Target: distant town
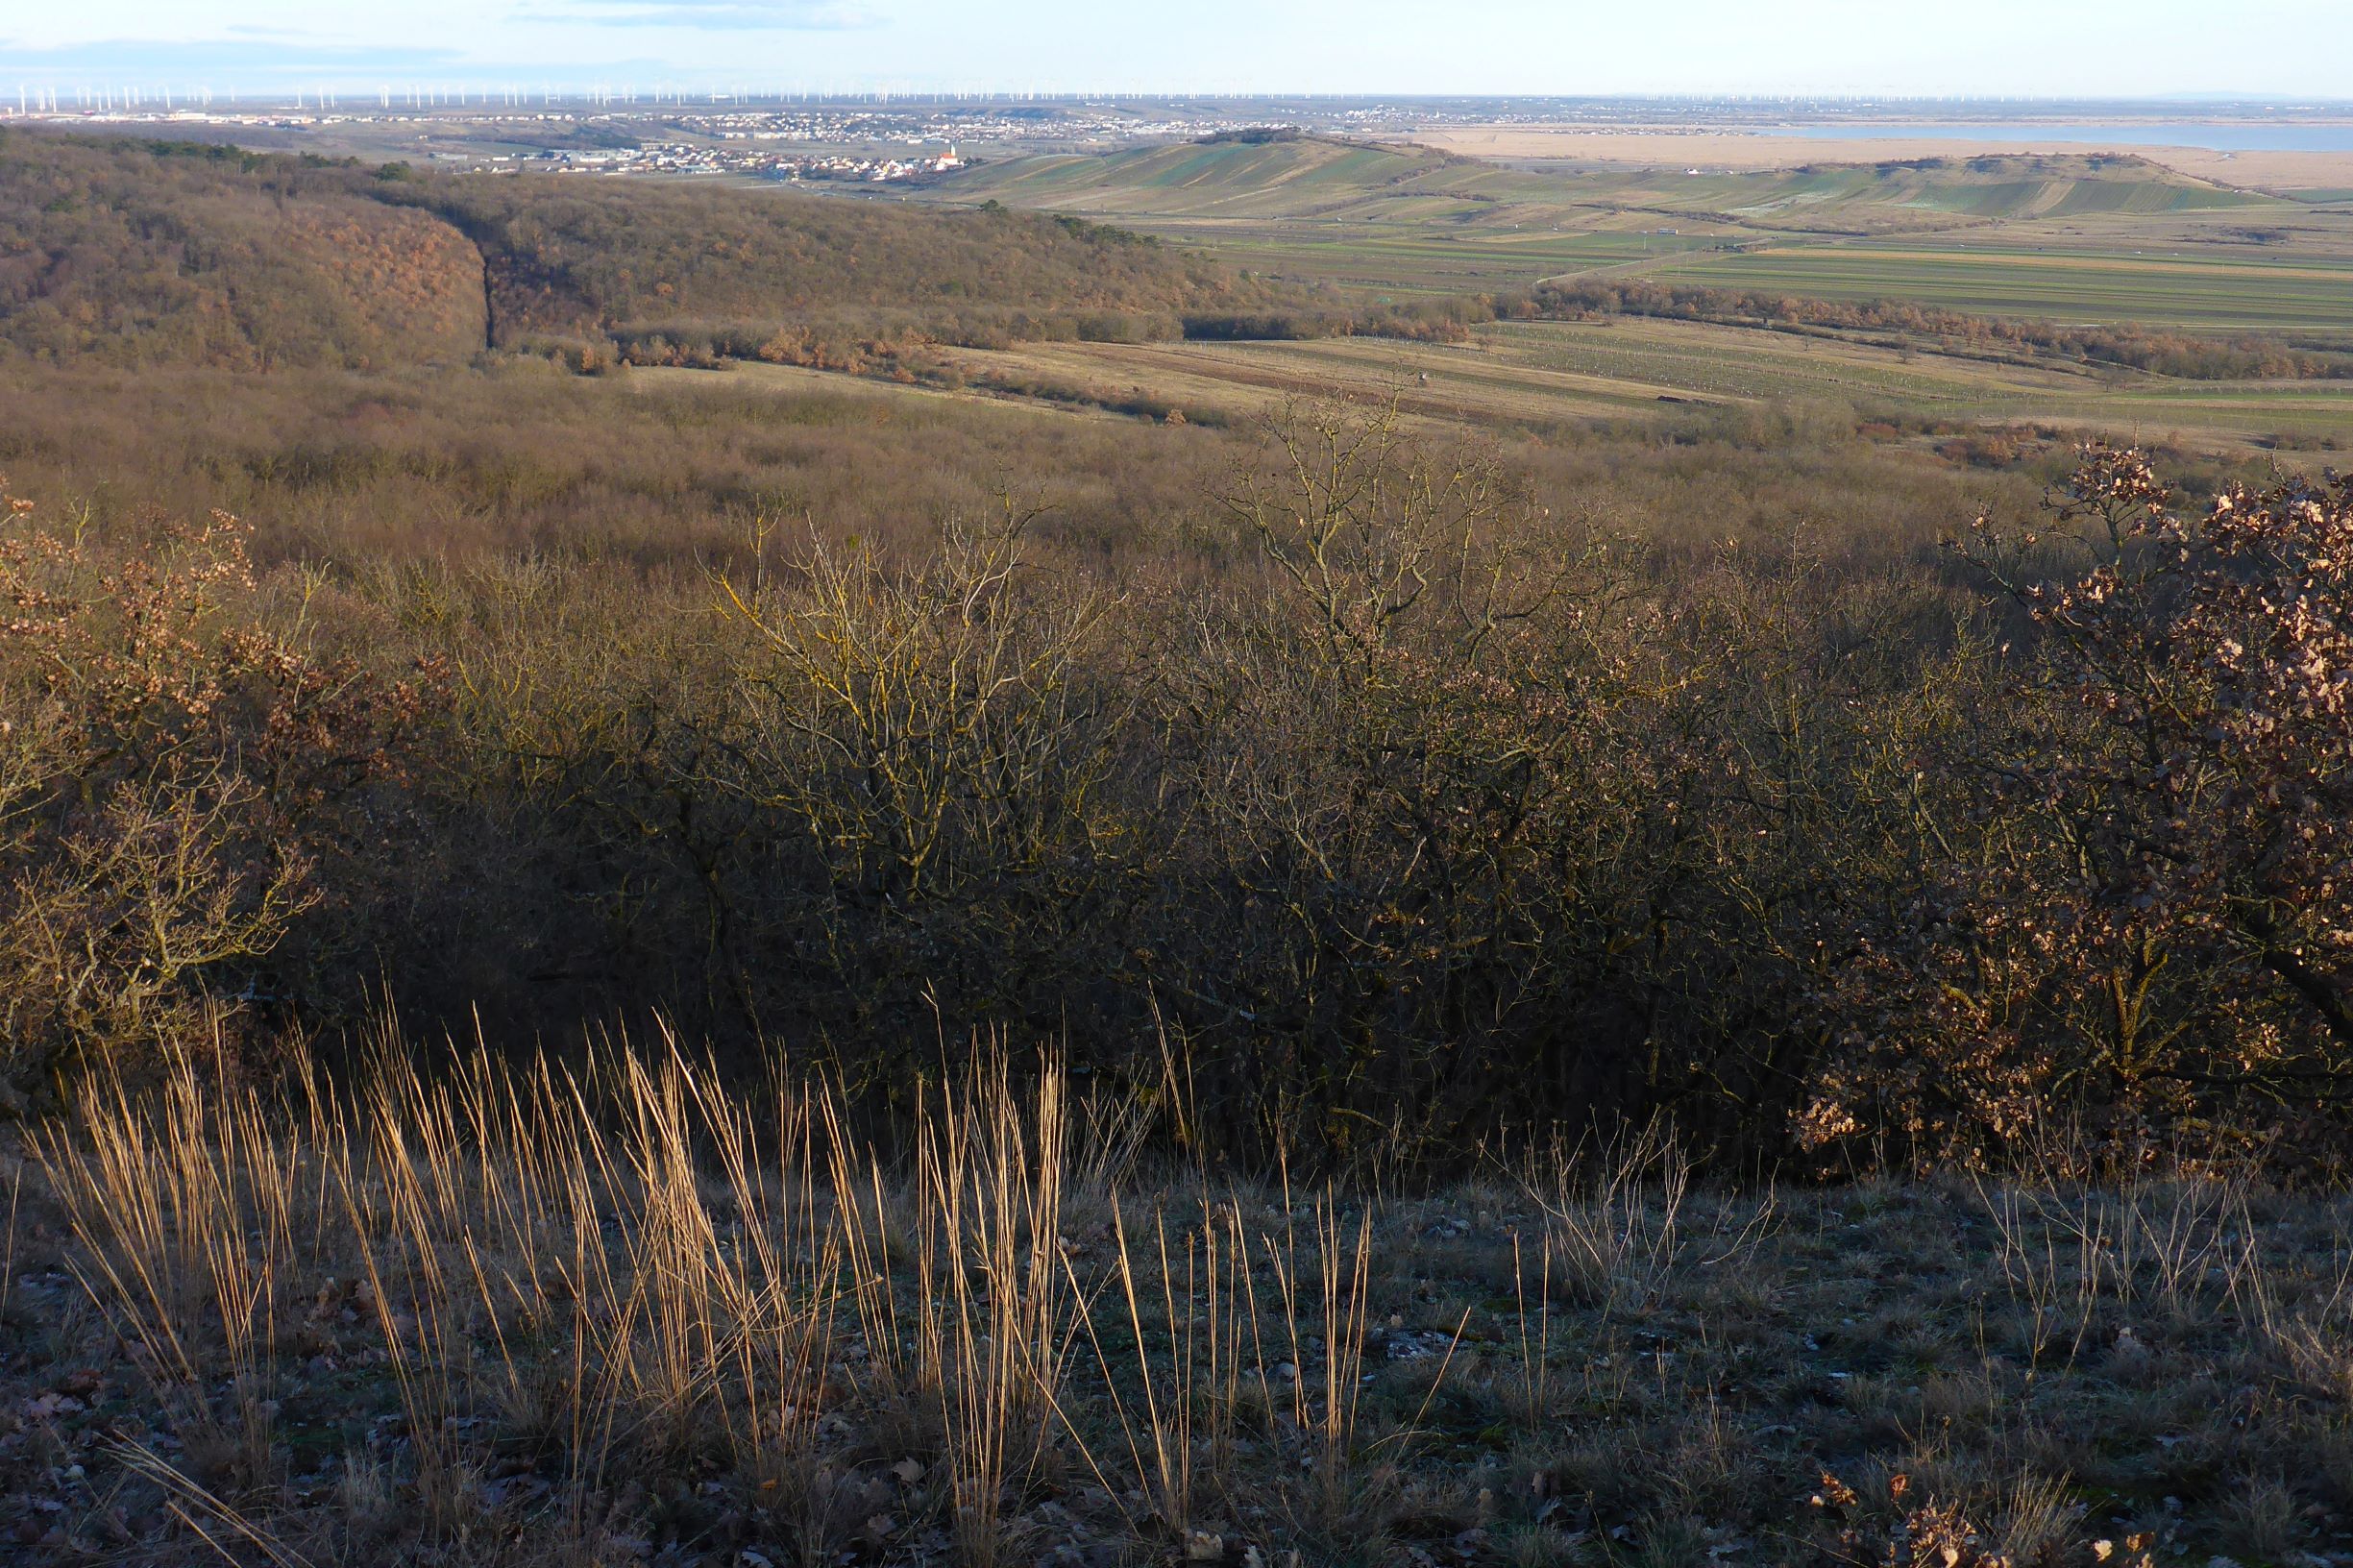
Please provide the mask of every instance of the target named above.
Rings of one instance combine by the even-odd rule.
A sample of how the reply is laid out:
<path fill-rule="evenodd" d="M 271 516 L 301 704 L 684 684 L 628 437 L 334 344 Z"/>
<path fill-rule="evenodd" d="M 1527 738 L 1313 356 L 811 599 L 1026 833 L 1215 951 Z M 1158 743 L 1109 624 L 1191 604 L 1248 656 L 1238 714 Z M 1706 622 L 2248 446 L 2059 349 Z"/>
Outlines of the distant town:
<path fill-rule="evenodd" d="M 951 141 L 942 151 L 925 152 L 922 138 L 909 138 L 910 151 L 903 155 L 787 151 L 772 144 L 803 135 L 791 130 L 731 131 L 722 142 L 654 141 L 633 146 L 585 150 L 551 149 L 528 155 L 489 154 L 478 159 L 490 165 L 524 162 L 559 172 L 611 175 L 748 175 L 793 181 L 898 182 L 950 173 L 968 166 Z"/>
<path fill-rule="evenodd" d="M 598 175 L 728 176 L 877 184 L 912 181 L 956 172 L 975 160 L 962 149 L 977 143 L 1026 150 L 1169 140 L 1231 130 L 1237 119 L 1213 108 L 1189 114 L 1140 111 L 1126 105 L 929 104 L 902 109 L 878 105 L 768 106 L 663 102 L 528 105 L 517 94 L 399 93 L 386 89 L 355 104 L 347 94 L 242 106 L 202 94 L 133 93 L 33 94 L 0 109 L 0 121 L 231 141 L 253 147 L 398 156 L 413 162 L 494 170 L 504 168 Z"/>

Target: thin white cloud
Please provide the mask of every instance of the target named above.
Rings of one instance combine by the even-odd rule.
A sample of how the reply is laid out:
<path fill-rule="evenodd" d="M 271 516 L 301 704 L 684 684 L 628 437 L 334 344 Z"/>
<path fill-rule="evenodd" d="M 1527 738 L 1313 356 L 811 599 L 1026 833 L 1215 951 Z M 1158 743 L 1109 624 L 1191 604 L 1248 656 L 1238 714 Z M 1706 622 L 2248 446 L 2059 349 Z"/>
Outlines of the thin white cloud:
<path fill-rule="evenodd" d="M 389 48 L 255 29 L 239 31 L 235 37 L 186 40 L 127 37 L 44 47 L 0 44 L 0 63 L 37 74 L 64 70 L 146 73 L 178 73 L 233 68 L 269 72 L 394 68 L 414 69 L 447 67 L 462 59 L 454 50 L 439 47 Z"/>
<path fill-rule="evenodd" d="M 651 27 L 724 31 L 832 32 L 880 26 L 881 18 L 856 0 L 560 0 L 516 12 L 518 19 L 611 27 Z"/>

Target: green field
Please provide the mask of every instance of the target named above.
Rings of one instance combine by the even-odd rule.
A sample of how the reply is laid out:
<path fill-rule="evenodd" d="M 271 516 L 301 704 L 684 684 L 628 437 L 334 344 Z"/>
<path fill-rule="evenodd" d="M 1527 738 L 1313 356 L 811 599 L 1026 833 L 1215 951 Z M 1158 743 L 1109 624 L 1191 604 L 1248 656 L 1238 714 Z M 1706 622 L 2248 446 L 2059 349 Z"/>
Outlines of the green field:
<path fill-rule="evenodd" d="M 1246 422 L 1285 400 L 1340 390 L 1359 397 L 1397 398 L 1408 416 L 1422 424 L 1558 430 L 1596 421 L 1675 422 L 1737 410 L 1819 409 L 1835 425 L 1893 425 L 1903 440 L 1972 429 L 2030 425 L 2227 453 L 2330 450 L 2353 445 L 2353 381 L 2196 382 L 2122 370 L 1994 363 L 1753 329 L 1636 318 L 1602 321 L 1495 324 L 1456 345 L 1349 337 L 1300 342 L 1031 343 L 1007 349 L 947 351 L 978 397 L 1004 398 L 1085 418 L 1151 402 L 1176 408 L 1193 422 Z M 825 373 L 747 365 L 735 373 L 745 383 L 790 391 Z M 638 372 L 638 385 L 693 385 L 694 372 Z M 941 392 L 909 386 L 876 394 L 935 399 Z"/>
<path fill-rule="evenodd" d="M 1388 297 L 1514 290 L 1544 277 L 1647 265 L 1659 259 L 1709 250 L 1723 239 L 1714 233 L 1664 233 L 1556 226 L 1495 229 L 1320 218 L 1278 222 L 1260 220 L 1201 220 L 1166 232 L 1189 243 L 1207 246 L 1236 264 L 1295 281 Z"/>
<path fill-rule="evenodd" d="M 1864 418 L 1892 417 L 1951 423 L 2053 423 L 2126 436 L 2176 436 L 2196 443 L 2229 446 L 2282 437 L 2353 440 L 2353 381 L 2193 381 L 2113 369 L 2070 370 L 1980 362 L 1729 327 L 1645 320 L 1512 324 L 1488 329 L 1480 339 L 1521 365 L 1668 387 L 1696 398 L 1762 403 L 1815 400 L 1845 404 Z"/>
<path fill-rule="evenodd" d="M 2353 257 L 2336 261 L 2144 253 L 2131 249 L 2049 249 L 2002 244 L 1856 241 L 1838 246 L 1801 246 L 1665 260 L 1648 270 L 1667 281 L 1833 299 L 1895 299 L 1990 315 L 2104 322 L 2129 321 L 2214 330 L 2345 330 L 2353 325 Z"/>
<path fill-rule="evenodd" d="M 925 193 L 940 202 L 999 201 L 1099 217 L 1209 248 L 1276 277 L 1377 296 L 1507 290 L 1564 275 L 1638 273 L 1672 282 L 1840 300 L 1893 299 L 1985 315 L 2096 323 L 2138 322 L 2212 332 L 2275 331 L 2336 336 L 2353 330 L 2353 212 L 2213 184 L 2128 156 L 1999 157 L 1737 173 L 1488 163 L 1413 147 L 1367 146 L 1309 138 L 1264 144 L 1182 144 L 1103 154 L 1019 159 L 987 166 Z"/>

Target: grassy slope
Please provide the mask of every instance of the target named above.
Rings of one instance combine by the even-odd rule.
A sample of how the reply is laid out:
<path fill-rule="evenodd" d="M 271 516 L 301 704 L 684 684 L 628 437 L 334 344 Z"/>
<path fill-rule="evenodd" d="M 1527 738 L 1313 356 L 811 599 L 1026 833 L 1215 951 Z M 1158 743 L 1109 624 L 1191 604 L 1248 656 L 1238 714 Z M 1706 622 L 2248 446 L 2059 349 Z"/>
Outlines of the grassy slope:
<path fill-rule="evenodd" d="M 946 187 L 947 194 L 1085 211 L 1172 218 L 1310 218 L 1465 223 L 1491 227 L 1621 212 L 1675 213 L 1759 230 L 1874 232 L 1941 227 L 1958 219 L 2074 216 L 2095 213 L 2161 213 L 2278 205 L 2259 197 L 2198 182 L 2138 159 L 2108 157 L 1985 159 L 1931 164 L 1827 165 L 1767 173 L 1685 176 L 1653 171 L 1578 171 L 1507 167 L 1409 147 L 1374 147 L 1311 138 L 1267 144 L 1176 144 L 1110 154 L 1040 157 L 985 167 Z"/>

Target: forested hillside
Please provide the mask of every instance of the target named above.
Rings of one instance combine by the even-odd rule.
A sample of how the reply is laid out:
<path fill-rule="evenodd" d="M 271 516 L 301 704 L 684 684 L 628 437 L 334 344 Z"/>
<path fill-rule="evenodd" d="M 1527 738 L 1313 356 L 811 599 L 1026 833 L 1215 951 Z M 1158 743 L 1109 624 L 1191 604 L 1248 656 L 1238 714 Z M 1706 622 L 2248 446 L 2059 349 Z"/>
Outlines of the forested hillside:
<path fill-rule="evenodd" d="M 0 345 L 42 358 L 128 365 L 195 362 L 240 369 L 278 369 L 291 362 L 350 366 L 465 355 L 483 344 L 482 262 L 457 231 L 425 213 L 373 202 L 351 171 L 223 148 L 84 141 L 0 135 Z"/>
<path fill-rule="evenodd" d="M 462 228 L 488 257 L 501 342 L 521 342 L 535 334 L 608 335 L 662 358 L 661 340 L 682 349 L 821 363 L 844 358 L 876 336 L 984 342 L 1077 335 L 1127 338 L 1177 335 L 1181 312 L 1260 306 L 1271 296 L 1226 267 L 1177 248 L 1110 228 L 999 208 L 961 211 L 890 207 L 795 193 L 535 180 L 440 180 L 400 186 L 391 195 L 416 201 Z"/>
<path fill-rule="evenodd" d="M 935 340 L 983 344 L 1048 336 L 1132 339 L 1178 335 L 1186 313 L 1261 310 L 1281 298 L 1225 266 L 1169 245 L 1094 225 L 994 208 L 963 212 L 875 206 L 773 190 L 682 189 L 639 184 L 435 173 L 252 154 L 217 147 L 16 135 L 0 140 L 0 346 L 43 357 L 267 369 L 294 362 L 348 366 L 462 358 L 481 348 L 559 349 L 582 366 L 625 356 L 676 363 L 737 355 L 851 368 Z"/>

